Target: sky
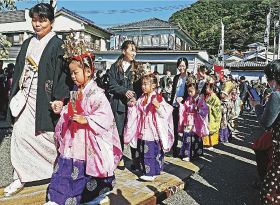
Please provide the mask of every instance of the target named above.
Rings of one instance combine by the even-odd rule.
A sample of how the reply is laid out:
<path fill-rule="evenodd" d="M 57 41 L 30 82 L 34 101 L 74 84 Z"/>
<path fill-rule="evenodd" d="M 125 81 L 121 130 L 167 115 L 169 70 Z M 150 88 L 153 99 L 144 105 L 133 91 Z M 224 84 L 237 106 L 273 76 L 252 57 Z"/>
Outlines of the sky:
<path fill-rule="evenodd" d="M 140 1 L 128 0 L 119 1 L 115 0 L 85 0 L 81 1 L 77 0 L 76 1 L 64 0 L 57 0 L 57 8 L 59 9 L 63 7 L 89 19 L 93 21 L 97 25 L 104 28 L 111 27 L 128 23 L 135 22 L 155 17 L 166 21 L 170 18 L 172 14 L 179 10 L 183 9 L 189 6 L 198 0 L 144 0 Z M 35 5 L 39 1 L 33 0 L 18 0 L 16 3 L 17 9 L 21 9 L 30 8 Z M 44 2 L 48 3 L 49 1 L 45 0 Z"/>

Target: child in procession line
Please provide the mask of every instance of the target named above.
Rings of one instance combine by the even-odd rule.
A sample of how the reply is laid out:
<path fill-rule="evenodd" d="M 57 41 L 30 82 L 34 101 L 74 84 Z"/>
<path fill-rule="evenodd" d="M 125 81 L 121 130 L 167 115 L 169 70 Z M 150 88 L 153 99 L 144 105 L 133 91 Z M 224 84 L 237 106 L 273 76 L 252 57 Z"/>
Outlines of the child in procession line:
<path fill-rule="evenodd" d="M 219 141 L 223 143 L 228 143 L 231 136 L 231 132 L 229 128 L 229 123 L 230 121 L 233 117 L 233 104 L 230 99 L 230 94 L 233 88 L 234 88 L 234 84 L 232 82 L 228 81 L 224 83 L 221 93 L 221 97 L 222 115 L 221 124 L 219 132 Z"/>
<path fill-rule="evenodd" d="M 209 135 L 208 124 L 208 107 L 206 103 L 203 98 L 199 96 L 198 84 L 196 84 L 195 80 L 191 78 L 187 81 L 187 85 L 188 97 L 184 103 L 185 104 L 180 104 L 179 111 L 179 116 L 178 133 L 183 134 L 182 145 L 180 150 L 179 155 L 184 161 L 189 161 L 203 155 L 203 144 L 202 137 Z"/>
<path fill-rule="evenodd" d="M 113 189 L 115 182 L 114 171 L 122 155 L 121 147 L 117 129 L 113 114 L 103 89 L 99 88 L 93 79 L 94 65 L 93 67 L 94 56 L 90 53 L 84 53 L 80 55 L 71 57 L 69 66 L 71 77 L 75 84 L 77 89 L 75 91 L 71 91 L 69 103 L 63 107 L 56 101 L 52 102 L 51 107 L 55 113 L 60 113 L 60 118 L 56 126 L 55 133 L 57 138 L 59 155 L 57 161 L 48 190 L 48 204 L 78 204 L 90 201 L 107 192 Z"/>
<path fill-rule="evenodd" d="M 127 122 L 124 133 L 124 141 L 127 145 L 129 142 L 131 146 L 137 148 L 136 157 L 139 163 L 138 165 L 143 175 L 139 178 L 145 181 L 153 181 L 160 173 L 163 168 L 163 164 L 164 152 L 168 152 L 172 147 L 174 140 L 174 134 L 172 113 L 173 109 L 156 90 L 158 84 L 156 76 L 153 74 L 147 74 L 142 79 L 142 86 L 143 94 L 137 101 L 131 100 L 128 104 L 128 109 Z"/>
<path fill-rule="evenodd" d="M 209 135 L 203 138 L 203 142 L 204 148 L 211 150 L 213 150 L 213 146 L 217 145 L 219 141 L 219 131 L 221 123 L 221 102 L 215 92 L 215 84 L 214 80 L 211 76 L 205 84 L 203 89 L 202 92 L 204 94 L 206 103 L 207 103 L 209 111 L 209 115 L 208 118 L 209 120 L 208 125 L 209 131 Z"/>

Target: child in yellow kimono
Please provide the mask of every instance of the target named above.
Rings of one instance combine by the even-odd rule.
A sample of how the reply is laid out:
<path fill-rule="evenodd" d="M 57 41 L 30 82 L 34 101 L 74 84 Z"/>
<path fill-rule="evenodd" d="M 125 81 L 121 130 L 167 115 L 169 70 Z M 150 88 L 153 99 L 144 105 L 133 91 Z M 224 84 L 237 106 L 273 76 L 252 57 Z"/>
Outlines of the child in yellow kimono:
<path fill-rule="evenodd" d="M 203 95 L 204 93 L 206 103 L 207 103 L 209 110 L 209 124 L 208 122 L 209 130 L 209 136 L 205 136 L 203 139 L 203 145 L 207 148 L 211 150 L 213 149 L 213 146 L 218 144 L 219 138 L 219 132 L 221 121 L 221 102 L 220 100 L 214 92 L 215 86 L 214 82 L 212 78 L 209 78 L 205 84 L 203 89 L 202 90 Z"/>

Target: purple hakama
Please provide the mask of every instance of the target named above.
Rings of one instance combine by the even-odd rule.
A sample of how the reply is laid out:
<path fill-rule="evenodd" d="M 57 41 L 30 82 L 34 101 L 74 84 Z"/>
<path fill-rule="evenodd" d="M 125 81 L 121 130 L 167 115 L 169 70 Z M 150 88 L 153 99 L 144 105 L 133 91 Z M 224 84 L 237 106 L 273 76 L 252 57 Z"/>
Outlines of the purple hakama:
<path fill-rule="evenodd" d="M 78 204 L 90 201 L 103 194 L 112 190 L 115 183 L 115 176 L 103 178 L 94 177 L 86 175 L 85 171 L 85 161 L 81 160 L 77 160 L 69 159 L 60 156 L 54 170 L 48 190 L 48 200 L 49 200 L 58 204 Z"/>
<path fill-rule="evenodd" d="M 202 138 L 198 137 L 194 132 L 184 132 L 183 138 L 182 141 L 182 146 L 181 146 L 179 155 L 181 158 L 185 158 L 187 157 L 191 159 L 196 159 L 203 155 L 203 143 Z"/>
<path fill-rule="evenodd" d="M 160 173 L 163 169 L 164 158 L 164 154 L 160 144 L 158 141 L 150 141 L 142 140 L 138 139 L 137 145 L 136 160 L 141 171 L 142 171 L 143 175 L 150 176 L 155 176 L 160 175 Z"/>
<path fill-rule="evenodd" d="M 229 142 L 230 137 L 231 135 L 230 131 L 227 127 L 225 128 L 220 128 L 219 133 L 219 141 L 222 142 Z"/>

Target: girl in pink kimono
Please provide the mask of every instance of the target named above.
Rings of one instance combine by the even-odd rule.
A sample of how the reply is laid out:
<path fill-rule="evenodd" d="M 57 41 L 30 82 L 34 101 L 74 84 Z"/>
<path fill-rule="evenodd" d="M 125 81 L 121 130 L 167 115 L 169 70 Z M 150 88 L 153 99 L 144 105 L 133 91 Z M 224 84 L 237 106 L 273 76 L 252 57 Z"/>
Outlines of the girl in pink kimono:
<path fill-rule="evenodd" d="M 185 104 L 180 104 L 179 111 L 179 116 L 178 133 L 181 133 L 183 135 L 182 144 L 179 154 L 183 161 L 189 161 L 203 155 L 203 142 L 202 138 L 209 135 L 208 124 L 208 107 L 206 103 L 203 98 L 199 96 L 198 89 L 197 85 L 194 80 L 190 80 L 187 84 L 187 90 L 189 96 L 184 103 Z"/>
<path fill-rule="evenodd" d="M 92 78 L 93 74 L 93 65 L 94 57 L 90 52 L 71 58 L 69 66 L 72 79 L 76 85 L 77 90 L 70 93 L 70 100 L 68 104 L 62 108 L 61 104 L 56 102 L 52 102 L 53 111 L 61 115 L 56 127 L 55 132 L 57 139 L 59 156 L 51 180 L 48 191 L 48 198 L 50 201 L 46 204 L 78 204 L 90 201 L 99 196 L 111 190 L 115 183 L 114 171 L 122 155 L 121 147 L 117 130 L 112 111 L 103 89 L 99 88 L 96 83 Z"/>
<path fill-rule="evenodd" d="M 153 181 L 160 173 L 163 168 L 163 164 L 164 152 L 168 152 L 172 147 L 174 140 L 174 134 L 172 113 L 173 107 L 166 102 L 156 91 L 157 83 L 157 79 L 152 73 L 143 77 L 142 82 L 142 86 L 143 94 L 137 101 L 133 100 L 128 103 L 128 109 L 127 122 L 124 133 L 124 141 L 127 145 L 129 142 L 131 146 L 137 148 L 136 156 L 138 159 L 139 164 L 138 165 L 143 174 L 140 179 L 147 181 Z"/>

